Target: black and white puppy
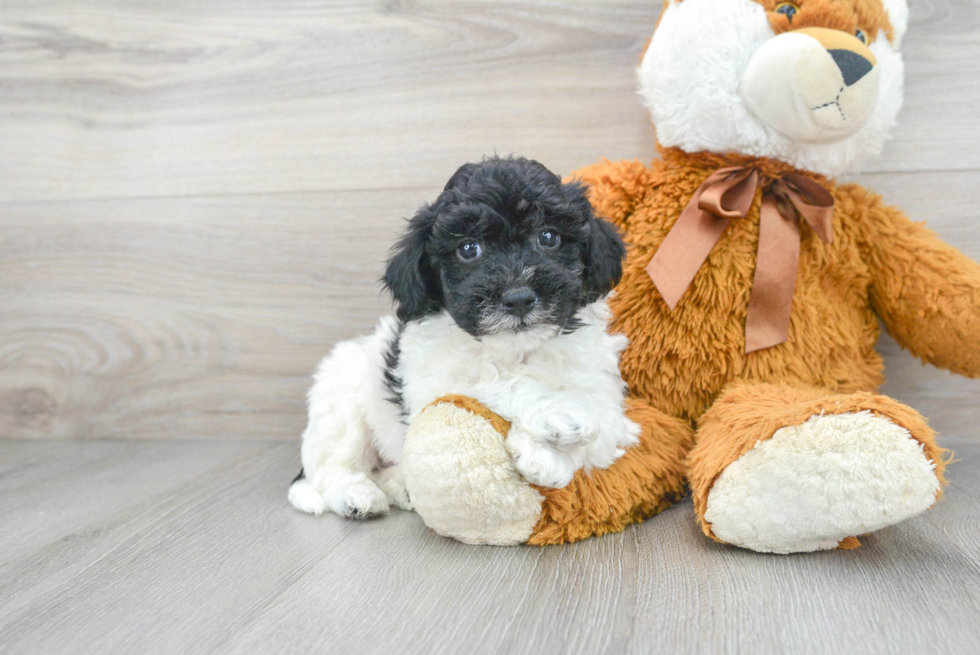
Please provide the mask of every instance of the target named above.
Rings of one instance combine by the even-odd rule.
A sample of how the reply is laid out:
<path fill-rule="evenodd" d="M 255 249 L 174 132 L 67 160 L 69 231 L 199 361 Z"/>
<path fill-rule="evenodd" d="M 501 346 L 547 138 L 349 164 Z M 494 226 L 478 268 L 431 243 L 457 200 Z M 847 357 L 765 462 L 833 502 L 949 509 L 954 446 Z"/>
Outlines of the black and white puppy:
<path fill-rule="evenodd" d="M 505 442 L 519 472 L 529 481 L 545 487 L 564 487 L 580 467 L 608 467 L 638 438 L 639 428 L 624 416 L 624 386 L 617 364 L 627 338 L 607 333 L 609 311 L 604 299 L 619 280 L 625 249 L 613 226 L 595 217 L 582 184 L 566 183 L 535 160 L 495 157 L 459 168 L 435 202 L 420 209 L 393 250 L 383 280 L 397 304 L 397 317 L 383 317 L 373 335 L 339 344 L 320 364 L 309 397 L 309 423 L 302 440 L 303 471 L 290 488 L 289 499 L 297 509 L 318 514 L 328 509 L 345 516 L 362 518 L 386 512 L 390 504 L 411 508 L 399 468 L 407 426 L 426 406 L 447 393 L 471 396 L 513 423 Z"/>

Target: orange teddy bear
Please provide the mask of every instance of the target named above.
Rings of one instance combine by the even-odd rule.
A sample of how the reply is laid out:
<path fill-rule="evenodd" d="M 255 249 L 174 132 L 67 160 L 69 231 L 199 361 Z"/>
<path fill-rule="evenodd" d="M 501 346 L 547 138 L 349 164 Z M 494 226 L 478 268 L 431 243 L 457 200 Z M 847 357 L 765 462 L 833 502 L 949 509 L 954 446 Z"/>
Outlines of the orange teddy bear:
<path fill-rule="evenodd" d="M 980 376 L 980 266 L 858 185 L 834 185 L 832 176 L 857 170 L 866 156 L 879 154 L 902 103 L 902 63 L 898 48 L 908 20 L 905 0 L 669 0 L 639 68 L 642 94 L 653 117 L 663 158 L 648 167 L 636 162 L 600 163 L 576 174 L 590 185 L 594 208 L 620 228 L 630 249 L 623 277 L 611 302 L 615 328 L 630 337 L 620 368 L 630 387 L 629 413 L 643 428 L 641 442 L 605 471 L 580 471 L 565 489 L 529 488 L 512 469 L 501 446 L 508 424 L 467 398 L 449 398 L 427 409 L 410 428 L 404 468 L 416 510 L 439 532 L 471 542 L 553 544 L 609 532 L 656 513 L 682 497 L 688 481 L 701 527 L 713 539 L 759 551 L 787 553 L 856 546 L 857 537 L 921 513 L 939 498 L 947 455 L 917 411 L 874 392 L 883 380 L 882 360 L 875 350 L 880 319 L 898 342 L 923 360 L 967 376 Z M 453 478 L 434 481 L 426 473 L 440 447 L 450 463 L 465 467 L 469 454 L 481 450 L 479 462 L 496 461 L 495 487 L 472 491 Z"/>

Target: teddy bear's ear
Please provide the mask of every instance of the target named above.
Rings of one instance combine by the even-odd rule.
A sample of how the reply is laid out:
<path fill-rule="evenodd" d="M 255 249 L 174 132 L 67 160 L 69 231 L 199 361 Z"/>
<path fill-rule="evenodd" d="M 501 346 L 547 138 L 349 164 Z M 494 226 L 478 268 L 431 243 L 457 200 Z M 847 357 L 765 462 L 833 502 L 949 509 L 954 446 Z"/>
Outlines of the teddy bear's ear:
<path fill-rule="evenodd" d="M 584 286 L 585 303 L 594 302 L 609 293 L 618 283 L 622 274 L 622 263 L 626 253 L 622 239 L 612 224 L 596 217 L 587 196 L 588 192 L 587 187 L 579 181 L 573 181 L 563 185 L 563 189 L 571 207 L 588 228 L 583 240 Z"/>
<path fill-rule="evenodd" d="M 900 48 L 902 39 L 907 29 L 909 12 L 908 7 L 907 0 L 881 0 L 887 14 L 892 27 L 892 46 L 897 50 Z"/>
<path fill-rule="evenodd" d="M 426 253 L 426 245 L 437 216 L 437 206 L 425 204 L 409 222 L 407 231 L 399 240 L 393 248 L 382 281 L 397 304 L 397 317 L 403 322 L 419 319 L 437 310 L 440 305 L 440 295 L 438 276 L 429 263 Z"/>

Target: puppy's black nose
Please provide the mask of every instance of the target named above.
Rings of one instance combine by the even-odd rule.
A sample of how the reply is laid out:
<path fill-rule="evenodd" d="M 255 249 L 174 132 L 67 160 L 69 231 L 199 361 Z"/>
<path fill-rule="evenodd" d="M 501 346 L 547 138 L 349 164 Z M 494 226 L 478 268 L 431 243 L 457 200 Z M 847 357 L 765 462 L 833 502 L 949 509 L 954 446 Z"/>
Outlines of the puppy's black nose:
<path fill-rule="evenodd" d="M 530 312 L 537 300 L 537 297 L 533 290 L 526 286 L 505 291 L 501 298 L 501 303 L 509 313 L 520 318 L 523 318 Z"/>

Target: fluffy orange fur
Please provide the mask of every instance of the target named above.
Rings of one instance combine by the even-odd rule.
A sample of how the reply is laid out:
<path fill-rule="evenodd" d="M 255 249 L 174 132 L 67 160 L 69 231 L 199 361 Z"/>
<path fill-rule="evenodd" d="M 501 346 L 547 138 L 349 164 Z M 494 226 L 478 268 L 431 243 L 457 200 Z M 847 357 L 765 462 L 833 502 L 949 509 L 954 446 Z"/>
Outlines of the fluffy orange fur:
<path fill-rule="evenodd" d="M 789 0 L 797 9 L 791 21 L 787 15 L 775 11 L 777 6 L 785 4 L 788 0 L 754 0 L 766 10 L 772 28 L 777 34 L 794 29 L 809 27 L 821 27 L 839 30 L 852 34 L 859 28 L 865 31 L 870 42 L 876 38 L 878 30 L 883 30 L 889 40 L 893 40 L 893 28 L 882 3 L 878 0 Z M 684 0 L 673 0 L 678 3 Z M 665 2 L 664 9 L 669 4 Z"/>
<path fill-rule="evenodd" d="M 882 3 L 878 0 L 796 0 L 797 11 L 794 15 L 792 21 L 784 14 L 775 12 L 775 8 L 787 0 L 754 0 L 765 9 L 772 29 L 777 34 L 806 27 L 822 27 L 840 30 L 853 35 L 859 27 L 866 33 L 869 44 L 876 38 L 879 30 L 883 30 L 890 41 L 894 41 L 894 30 Z M 648 39 L 641 51 L 640 59 L 641 63 L 652 39 Z M 658 26 L 669 3 L 665 1 L 657 22 Z M 673 0 L 678 3 L 684 0 Z"/>
<path fill-rule="evenodd" d="M 667 415 L 641 400 L 634 398 L 629 400 L 627 415 L 643 427 L 639 444 L 631 448 L 607 470 L 578 471 L 572 482 L 562 489 L 537 488 L 544 498 L 541 517 L 529 540 L 530 545 L 547 545 L 576 541 L 592 536 L 621 531 L 628 524 L 641 521 L 667 508 L 682 497 L 685 473 L 683 463 L 685 454 L 693 445 L 693 430 L 688 422 Z"/>
<path fill-rule="evenodd" d="M 740 379 L 822 388 L 840 392 L 875 390 L 882 380 L 882 360 L 874 349 L 880 328 L 869 304 L 870 270 L 863 262 L 857 232 L 843 214 L 840 201 L 835 208 L 833 243 L 823 243 L 806 224 L 801 226 L 801 252 L 788 341 L 776 347 L 745 354 L 745 318 L 754 274 L 761 197 L 765 184 L 760 184 L 746 220 L 732 220 L 673 312 L 666 306 L 645 270 L 650 259 L 697 188 L 712 171 L 724 166 L 756 166 L 767 180 L 795 170 L 781 162 L 701 153 L 692 156 L 671 148 L 649 169 L 634 163 L 600 164 L 581 172 L 580 177 L 592 187 L 592 200 L 601 215 L 609 217 L 622 229 L 630 251 L 616 296 L 611 301 L 615 327 L 631 339 L 621 361 L 621 370 L 634 395 L 646 399 L 668 414 L 695 422 L 730 381 Z M 841 194 L 828 180 L 811 176 L 833 192 L 836 198 Z"/>
<path fill-rule="evenodd" d="M 889 40 L 893 40 L 893 29 L 883 5 L 879 0 L 796 0 L 797 10 L 791 21 L 785 14 L 775 12 L 775 8 L 786 0 L 754 0 L 766 9 L 772 29 L 778 34 L 793 29 L 809 27 L 821 27 L 839 30 L 853 35 L 859 27 L 865 32 L 869 43 L 875 39 L 879 30 L 883 30 Z"/>
<path fill-rule="evenodd" d="M 762 184 L 746 220 L 733 220 L 673 312 L 666 306 L 644 269 L 691 196 L 712 171 L 724 166 L 754 166 L 769 180 L 792 170 L 777 161 L 666 149 L 661 160 L 648 167 L 636 162 L 602 162 L 576 175 L 591 186 L 591 198 L 598 212 L 621 228 L 630 249 L 622 280 L 611 303 L 617 328 L 631 339 L 620 366 L 633 394 L 667 414 L 698 426 L 688 472 L 702 523 L 707 493 L 718 474 L 759 440 L 769 438 L 778 428 L 800 422 L 821 411 L 873 411 L 908 429 L 941 471 L 947 458 L 922 417 L 896 401 L 872 394 L 883 380 L 882 360 L 874 348 L 879 335 L 878 316 L 900 343 L 924 360 L 968 376 L 980 376 L 980 266 L 857 185 L 838 186 L 814 175 L 835 197 L 833 243 L 825 244 L 805 224 L 801 226 L 801 250 L 788 342 L 748 355 L 744 353 L 744 323 L 755 263 Z M 726 402 L 725 393 L 736 394 L 737 403 Z"/>

